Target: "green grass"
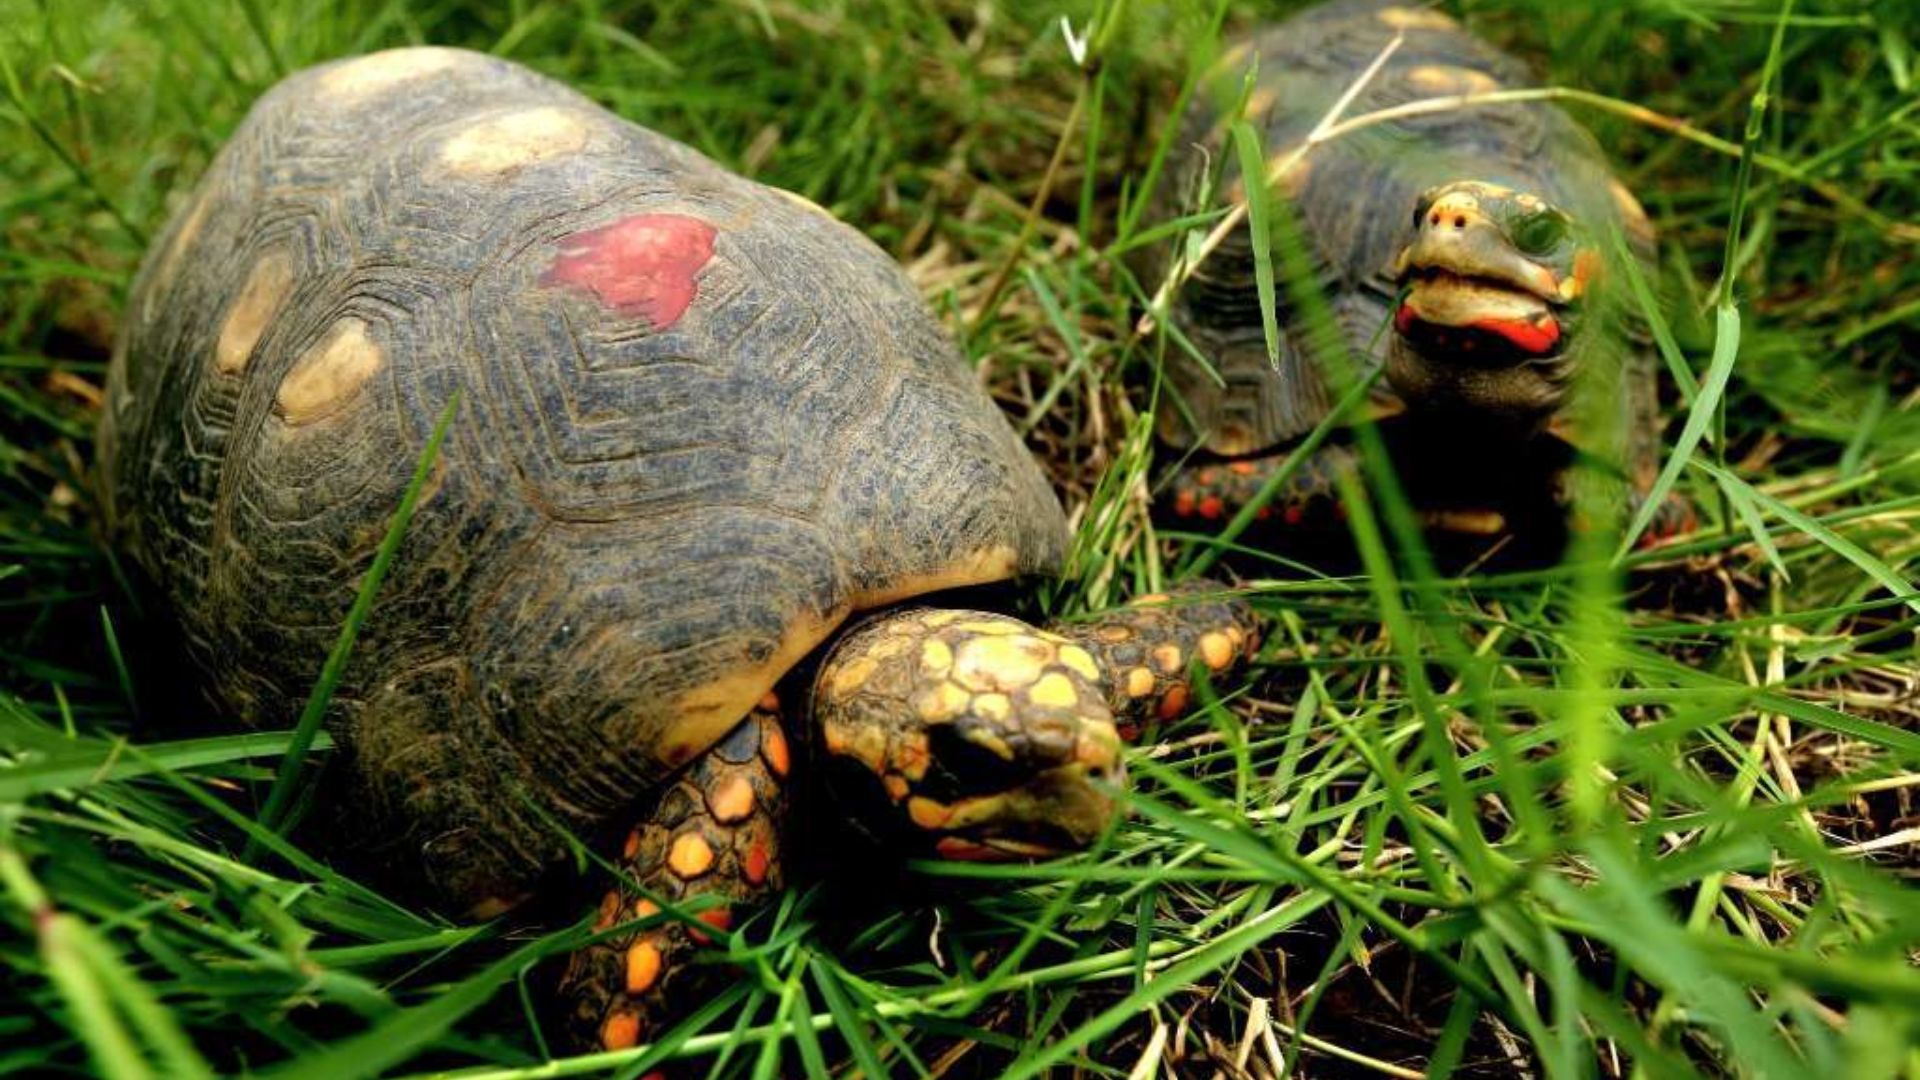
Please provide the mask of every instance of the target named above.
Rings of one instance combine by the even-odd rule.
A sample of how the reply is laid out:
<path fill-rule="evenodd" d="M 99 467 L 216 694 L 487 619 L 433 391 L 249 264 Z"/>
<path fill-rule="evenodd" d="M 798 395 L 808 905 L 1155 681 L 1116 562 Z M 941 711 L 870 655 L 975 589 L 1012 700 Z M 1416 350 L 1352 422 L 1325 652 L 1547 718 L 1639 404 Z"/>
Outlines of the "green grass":
<path fill-rule="evenodd" d="M 1215 47 L 1214 8 L 1120 1 L 632 0 L 340 0 L 317 11 L 278 0 L 0 0 L 0 959 L 0 1070 L 179 1076 L 248 1070 L 327 1076 L 436 1070 L 503 1078 L 637 1072 L 665 1052 L 725 1075 L 1355 1075 L 1920 1076 L 1920 894 L 1914 891 L 1920 735 L 1920 133 L 1912 0 L 1798 2 L 1783 22 L 1774 0 L 1654 0 L 1588 5 L 1469 0 L 1448 7 L 1533 62 L 1602 141 L 1661 229 L 1656 328 L 1670 368 L 1687 373 L 1669 430 L 1670 480 L 1707 511 L 1704 529 L 1679 545 L 1614 561 L 1616 536 L 1596 536 L 1555 569 L 1453 580 L 1436 576 L 1385 477 L 1344 492 L 1367 575 L 1330 579 L 1277 562 L 1251 586 L 1274 619 L 1261 663 L 1135 752 L 1134 816 L 1096 853 L 1043 866 L 915 865 L 899 898 L 878 903 L 834 882 L 803 882 L 727 945 L 740 976 L 653 1051 L 564 1058 L 533 1007 L 575 930 L 507 922 L 465 928 L 398 906 L 277 834 L 294 732 L 222 735 L 145 684 L 136 605 L 95 535 L 86 470 L 107 351 L 133 266 L 252 99 L 286 69 L 413 40 L 471 46 L 527 62 L 755 177 L 804 193 L 870 234 L 909 267 L 1054 478 L 1081 527 L 1068 577 L 1044 598 L 1063 613 L 1103 606 L 1219 556 L 1217 542 L 1160 533 L 1146 515 L 1152 373 L 1168 339 L 1133 333 L 1142 296 L 1123 255 L 1157 228 L 1137 199 L 1168 151 L 1159 120 Z M 1277 289 L 1296 289 L 1284 206 L 1255 206 L 1275 221 Z M 1076 65 L 1057 27 L 1063 13 L 1089 44 Z M 1228 31 L 1261 14 L 1233 3 Z"/>

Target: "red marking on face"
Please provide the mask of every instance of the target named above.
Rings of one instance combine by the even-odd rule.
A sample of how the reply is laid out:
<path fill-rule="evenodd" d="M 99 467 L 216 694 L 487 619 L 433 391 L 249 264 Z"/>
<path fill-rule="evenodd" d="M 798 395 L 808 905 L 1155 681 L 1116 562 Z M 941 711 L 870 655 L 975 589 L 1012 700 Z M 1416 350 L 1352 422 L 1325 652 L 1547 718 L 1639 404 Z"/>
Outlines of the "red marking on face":
<path fill-rule="evenodd" d="M 1557 320 L 1548 317 L 1535 322 L 1512 320 L 1482 319 L 1470 324 L 1473 328 L 1498 334 L 1521 349 L 1531 353 L 1542 354 L 1548 352 L 1560 339 L 1560 330 Z"/>
<path fill-rule="evenodd" d="M 1218 496 L 1208 496 L 1201 500 L 1198 506 L 1198 511 L 1201 517 L 1208 520 L 1218 519 L 1224 513 L 1224 504 Z"/>
<path fill-rule="evenodd" d="M 1409 331 L 1416 318 L 1411 306 L 1403 302 L 1397 309 L 1395 313 L 1395 326 L 1397 331 L 1404 334 Z"/>
<path fill-rule="evenodd" d="M 697 294 L 696 276 L 712 257 L 716 232 L 714 226 L 694 218 L 671 214 L 639 214 L 598 229 L 574 233 L 561 241 L 559 253 L 540 281 L 543 285 L 571 286 L 589 291 L 604 305 L 624 315 L 642 317 L 657 331 L 677 323 Z"/>

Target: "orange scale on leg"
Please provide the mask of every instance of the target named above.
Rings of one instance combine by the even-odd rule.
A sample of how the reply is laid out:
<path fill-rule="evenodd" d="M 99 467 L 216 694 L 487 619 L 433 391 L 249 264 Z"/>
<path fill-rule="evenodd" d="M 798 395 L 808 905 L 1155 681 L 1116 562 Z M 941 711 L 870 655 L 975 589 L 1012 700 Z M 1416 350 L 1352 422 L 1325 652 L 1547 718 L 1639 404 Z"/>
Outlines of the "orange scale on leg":
<path fill-rule="evenodd" d="M 748 849 L 742 861 L 742 874 L 750 884 L 758 885 L 765 882 L 771 869 L 771 857 L 767 844 L 762 840 L 756 839 Z"/>
<path fill-rule="evenodd" d="M 723 933 L 732 929 L 732 918 L 730 909 L 722 907 L 708 910 L 695 916 L 697 921 Z M 711 943 L 711 935 L 688 926 L 689 936 L 697 943 L 704 945 Z"/>
<path fill-rule="evenodd" d="M 788 745 L 780 726 L 769 724 L 764 732 L 761 752 L 774 776 L 785 778 L 791 765 Z"/>
<path fill-rule="evenodd" d="M 638 1043 L 641 1030 L 641 1019 L 635 1011 L 623 1010 L 609 1015 L 602 1026 L 601 1041 L 604 1048 L 609 1051 L 615 1051 L 629 1049 Z"/>
<path fill-rule="evenodd" d="M 1210 520 L 1216 520 L 1224 514 L 1224 503 L 1219 497 L 1211 495 L 1200 501 L 1198 512 L 1203 519 Z"/>
<path fill-rule="evenodd" d="M 1196 502 L 1194 493 L 1187 489 L 1181 489 L 1176 494 L 1174 505 L 1175 514 L 1183 517 L 1190 516 L 1195 512 Z"/>
<path fill-rule="evenodd" d="M 1186 708 L 1188 700 L 1188 691 L 1184 685 L 1175 685 L 1163 696 L 1155 713 L 1162 721 L 1171 721 L 1182 715 Z"/>

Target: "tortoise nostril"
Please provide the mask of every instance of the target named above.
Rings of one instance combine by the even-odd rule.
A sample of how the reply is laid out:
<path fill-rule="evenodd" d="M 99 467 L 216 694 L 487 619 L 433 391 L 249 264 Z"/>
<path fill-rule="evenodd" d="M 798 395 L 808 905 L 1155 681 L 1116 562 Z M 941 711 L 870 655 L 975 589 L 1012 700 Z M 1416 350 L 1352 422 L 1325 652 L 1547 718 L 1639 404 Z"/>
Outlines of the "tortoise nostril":
<path fill-rule="evenodd" d="M 1463 215 L 1454 217 L 1453 226 L 1456 230 L 1464 229 L 1466 223 L 1466 219 Z"/>
<path fill-rule="evenodd" d="M 1429 218 L 1429 223 L 1434 226 L 1439 226 L 1441 218 L 1440 215 L 1436 210 Z"/>

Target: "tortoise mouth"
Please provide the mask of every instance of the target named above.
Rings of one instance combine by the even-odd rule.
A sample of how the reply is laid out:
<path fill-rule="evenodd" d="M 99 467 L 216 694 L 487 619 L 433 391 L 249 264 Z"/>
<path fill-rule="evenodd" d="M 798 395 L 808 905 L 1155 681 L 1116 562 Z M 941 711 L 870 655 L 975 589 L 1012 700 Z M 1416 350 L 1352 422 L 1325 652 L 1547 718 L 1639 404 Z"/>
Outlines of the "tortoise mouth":
<path fill-rule="evenodd" d="M 1448 357 L 1473 367 L 1505 367 L 1556 357 L 1561 351 L 1566 329 L 1561 302 L 1543 295 L 1538 289 L 1499 272 L 1468 274 L 1437 265 L 1411 266 L 1405 276 L 1406 291 L 1395 313 L 1395 328 L 1424 355 Z"/>

